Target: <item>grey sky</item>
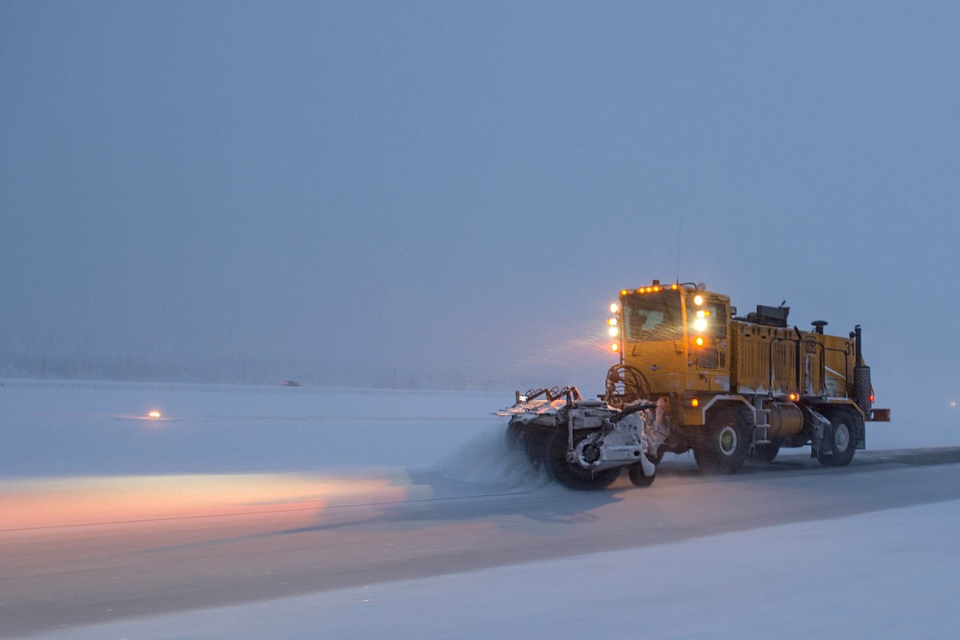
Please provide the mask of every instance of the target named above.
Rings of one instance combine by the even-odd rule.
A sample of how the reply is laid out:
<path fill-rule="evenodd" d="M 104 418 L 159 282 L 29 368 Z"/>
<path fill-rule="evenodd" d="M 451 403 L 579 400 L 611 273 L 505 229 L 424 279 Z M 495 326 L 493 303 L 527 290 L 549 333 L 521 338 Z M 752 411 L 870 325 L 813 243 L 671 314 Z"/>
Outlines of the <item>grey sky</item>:
<path fill-rule="evenodd" d="M 619 289 L 678 276 L 730 294 L 741 310 L 787 299 L 797 325 L 821 318 L 840 334 L 862 322 L 880 396 L 922 386 L 937 403 L 958 392 L 958 168 L 960 11 L 954 3 L 326 2 L 5 2 L 0 3 L 0 337 L 10 353 L 70 351 L 278 363 L 353 384 L 381 369 L 445 380 L 456 374 L 500 384 L 593 383 L 612 358 L 604 352 L 604 309 Z"/>

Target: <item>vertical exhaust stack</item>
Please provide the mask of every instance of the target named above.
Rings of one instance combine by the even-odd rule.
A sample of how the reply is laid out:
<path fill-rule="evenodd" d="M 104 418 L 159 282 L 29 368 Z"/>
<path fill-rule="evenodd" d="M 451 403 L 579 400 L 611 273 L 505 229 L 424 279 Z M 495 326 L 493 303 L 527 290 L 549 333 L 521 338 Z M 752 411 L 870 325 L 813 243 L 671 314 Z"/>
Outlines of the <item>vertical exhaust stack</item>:
<path fill-rule="evenodd" d="M 855 342 L 854 392 L 854 401 L 869 419 L 872 407 L 872 384 L 871 380 L 870 367 L 863 364 L 862 347 L 862 334 L 860 325 L 856 325 L 853 335 Z"/>

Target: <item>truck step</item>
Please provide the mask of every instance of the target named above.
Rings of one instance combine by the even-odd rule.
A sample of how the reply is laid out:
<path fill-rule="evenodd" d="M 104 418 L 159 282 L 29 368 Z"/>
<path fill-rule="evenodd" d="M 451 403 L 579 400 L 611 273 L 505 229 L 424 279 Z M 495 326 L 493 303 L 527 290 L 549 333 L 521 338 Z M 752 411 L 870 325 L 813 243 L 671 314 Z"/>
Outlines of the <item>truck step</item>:
<path fill-rule="evenodd" d="M 770 426 L 768 422 L 764 424 L 757 424 L 754 436 L 754 440 L 756 444 L 770 443 L 769 432 Z M 761 411 L 758 411 L 758 420 L 760 416 Z M 764 411 L 764 413 L 769 413 L 768 411 Z"/>
<path fill-rule="evenodd" d="M 756 425 L 758 429 L 762 427 L 767 429 L 770 425 L 769 423 L 770 409 L 757 409 L 756 412 L 757 425 Z"/>

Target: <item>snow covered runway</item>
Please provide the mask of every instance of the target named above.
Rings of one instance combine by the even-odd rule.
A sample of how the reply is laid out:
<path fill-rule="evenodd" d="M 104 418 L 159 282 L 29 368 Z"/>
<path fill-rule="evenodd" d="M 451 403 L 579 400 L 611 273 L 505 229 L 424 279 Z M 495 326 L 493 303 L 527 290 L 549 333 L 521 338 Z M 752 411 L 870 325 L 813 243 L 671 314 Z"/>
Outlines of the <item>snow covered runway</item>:
<path fill-rule="evenodd" d="M 126 386 L 11 385 L 0 388 L 3 445 L 0 463 L 0 637 L 41 633 L 50 638 L 407 637 L 666 637 L 760 637 L 776 627 L 778 637 L 894 636 L 893 613 L 905 605 L 926 615 L 909 628 L 939 638 L 958 621 L 942 600 L 957 589 L 960 492 L 960 448 L 862 451 L 848 469 L 825 469 L 801 455 L 785 455 L 772 466 L 751 466 L 732 478 L 701 477 L 687 457 L 668 456 L 654 487 L 639 491 L 622 478 L 608 493 L 572 493 L 547 482 L 504 446 L 484 413 L 503 404 L 497 395 L 386 393 L 369 396 L 349 392 Z M 160 405 L 169 423 L 113 417 L 140 415 Z"/>

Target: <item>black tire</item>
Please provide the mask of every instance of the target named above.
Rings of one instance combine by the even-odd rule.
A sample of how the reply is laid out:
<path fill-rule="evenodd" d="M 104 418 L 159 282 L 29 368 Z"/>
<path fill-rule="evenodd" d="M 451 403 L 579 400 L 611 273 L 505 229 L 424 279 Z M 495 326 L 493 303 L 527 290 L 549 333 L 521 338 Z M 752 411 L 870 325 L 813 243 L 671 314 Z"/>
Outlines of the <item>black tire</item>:
<path fill-rule="evenodd" d="M 651 476 L 645 475 L 642 465 L 638 462 L 629 466 L 629 477 L 632 484 L 637 487 L 648 487 L 653 484 L 656 477 L 656 468 Z"/>
<path fill-rule="evenodd" d="M 848 465 L 854 457 L 860 431 L 863 427 L 862 417 L 852 409 L 838 408 L 829 412 L 828 416 L 832 425 L 824 435 L 824 445 L 817 453 L 817 459 L 823 466 L 840 467 Z"/>
<path fill-rule="evenodd" d="M 781 442 L 778 440 L 774 440 L 769 443 L 760 444 L 756 445 L 755 450 L 752 456 L 755 460 L 762 462 L 769 463 L 773 461 L 779 453 L 781 446 Z"/>
<path fill-rule="evenodd" d="M 744 464 L 749 448 L 747 420 L 742 411 L 736 408 L 727 408 L 712 414 L 703 428 L 694 447 L 694 457 L 701 472 L 719 474 L 735 474 Z"/>
<path fill-rule="evenodd" d="M 620 467 L 595 472 L 568 461 L 566 457 L 567 451 L 567 430 L 559 429 L 554 432 L 548 448 L 547 463 L 548 469 L 555 480 L 565 487 L 576 490 L 599 490 L 609 487 L 618 477 L 621 471 Z M 583 439 L 587 434 L 576 436 L 576 442 Z"/>

